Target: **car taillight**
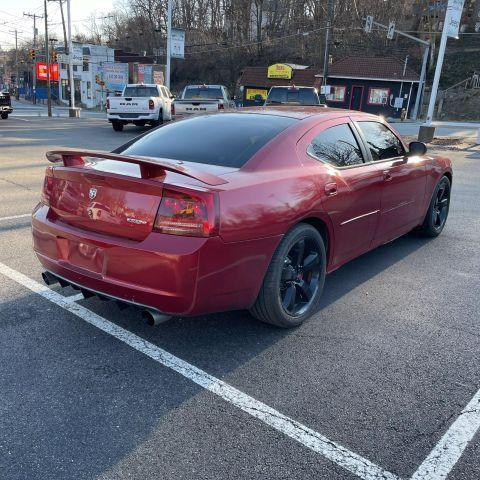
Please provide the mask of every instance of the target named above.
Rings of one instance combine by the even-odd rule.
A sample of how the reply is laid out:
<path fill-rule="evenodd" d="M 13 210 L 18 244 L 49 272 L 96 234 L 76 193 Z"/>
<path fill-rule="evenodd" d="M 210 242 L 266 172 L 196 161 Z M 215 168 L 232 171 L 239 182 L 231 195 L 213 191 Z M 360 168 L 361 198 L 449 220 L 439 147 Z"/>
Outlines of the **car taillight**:
<path fill-rule="evenodd" d="M 223 103 L 219 103 L 218 106 L 218 108 L 219 110 L 224 109 L 224 104 Z"/>
<path fill-rule="evenodd" d="M 46 168 L 44 181 L 41 198 L 42 202 L 46 205 L 50 205 L 50 200 L 52 196 L 53 190 L 53 167 L 50 166 Z"/>
<path fill-rule="evenodd" d="M 110 109 L 110 102 L 109 98 L 107 98 L 106 103 L 106 109 Z"/>
<path fill-rule="evenodd" d="M 154 109 L 154 101 L 151 99 L 149 99 L 149 109 L 152 110 Z"/>
<path fill-rule="evenodd" d="M 216 200 L 215 194 L 199 192 L 189 193 L 168 189 L 164 189 L 161 202 L 156 217 L 154 225 L 154 230 L 166 234 L 205 237 L 213 236 L 218 234 L 218 218 Z"/>
<path fill-rule="evenodd" d="M 175 115 L 175 105 L 176 104 L 172 103 L 171 108 L 171 114 L 174 115 Z"/>

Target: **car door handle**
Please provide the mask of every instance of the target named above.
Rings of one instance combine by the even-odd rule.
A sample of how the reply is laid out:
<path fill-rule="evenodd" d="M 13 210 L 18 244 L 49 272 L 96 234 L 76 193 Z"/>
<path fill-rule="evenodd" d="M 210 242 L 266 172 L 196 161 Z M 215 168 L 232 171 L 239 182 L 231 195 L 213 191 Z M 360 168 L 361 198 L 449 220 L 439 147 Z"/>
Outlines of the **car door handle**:
<path fill-rule="evenodd" d="M 331 183 L 327 183 L 324 188 L 325 194 L 331 196 L 337 194 L 338 190 L 337 184 L 333 182 Z"/>
<path fill-rule="evenodd" d="M 390 181 L 392 180 L 392 176 L 389 170 L 385 170 L 384 169 L 383 174 L 384 181 Z"/>

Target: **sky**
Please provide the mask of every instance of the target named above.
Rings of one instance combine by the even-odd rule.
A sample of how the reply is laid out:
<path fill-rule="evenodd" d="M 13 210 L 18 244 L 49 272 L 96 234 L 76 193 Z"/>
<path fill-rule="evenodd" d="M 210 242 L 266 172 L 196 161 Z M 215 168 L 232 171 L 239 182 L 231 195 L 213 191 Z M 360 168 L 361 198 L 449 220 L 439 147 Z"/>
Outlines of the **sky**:
<path fill-rule="evenodd" d="M 6 50 L 15 46 L 15 35 L 13 30 L 17 29 L 18 40 L 19 44 L 25 39 L 29 39 L 33 37 L 33 19 L 23 16 L 23 13 L 32 13 L 43 15 L 44 5 L 43 0 L 0 0 L 0 46 Z M 101 23 L 101 17 L 113 9 L 113 0 L 71 0 L 72 20 L 72 33 L 84 31 L 88 23 L 87 19 L 94 13 Z M 54 1 L 47 1 L 49 25 L 49 35 L 61 41 L 62 37 L 61 19 L 59 7 L 59 3 Z M 40 35 L 44 33 L 44 19 L 37 19 L 37 28 Z M 66 4 L 64 10 L 66 16 Z"/>

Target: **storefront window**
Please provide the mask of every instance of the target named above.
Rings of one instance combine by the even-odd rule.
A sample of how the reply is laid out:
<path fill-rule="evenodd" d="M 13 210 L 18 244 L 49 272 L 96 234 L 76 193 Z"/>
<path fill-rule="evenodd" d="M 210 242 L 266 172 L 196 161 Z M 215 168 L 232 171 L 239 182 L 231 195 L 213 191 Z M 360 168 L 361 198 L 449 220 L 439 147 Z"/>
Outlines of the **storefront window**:
<path fill-rule="evenodd" d="M 368 100 L 368 104 L 377 105 L 386 105 L 388 101 L 388 98 L 390 91 L 388 88 L 370 88 L 369 91 Z"/>
<path fill-rule="evenodd" d="M 330 93 L 326 95 L 326 99 L 327 101 L 336 102 L 343 102 L 345 101 L 346 91 L 346 86 L 343 86 L 334 85 L 330 86 Z"/>

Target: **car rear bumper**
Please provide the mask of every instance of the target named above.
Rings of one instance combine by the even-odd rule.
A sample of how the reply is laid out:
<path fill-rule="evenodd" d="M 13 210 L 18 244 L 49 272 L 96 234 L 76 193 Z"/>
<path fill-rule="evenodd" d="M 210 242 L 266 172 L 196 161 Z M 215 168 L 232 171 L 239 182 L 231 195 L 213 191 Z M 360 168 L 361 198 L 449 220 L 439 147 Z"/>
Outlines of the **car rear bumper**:
<path fill-rule="evenodd" d="M 159 112 L 147 113 L 128 113 L 118 114 L 111 113 L 107 114 L 107 118 L 110 122 L 113 121 L 131 122 L 140 121 L 153 121 L 158 120 Z"/>
<path fill-rule="evenodd" d="M 142 241 L 111 237 L 82 230 L 66 224 L 50 220 L 47 206 L 41 205 L 34 212 L 32 219 L 33 248 L 40 262 L 46 270 L 80 287 L 102 294 L 172 315 L 194 315 L 236 309 L 249 308 L 254 302 L 270 259 L 280 239 L 276 237 L 236 243 L 224 243 L 220 237 L 204 238 L 175 236 L 153 232 Z"/>

